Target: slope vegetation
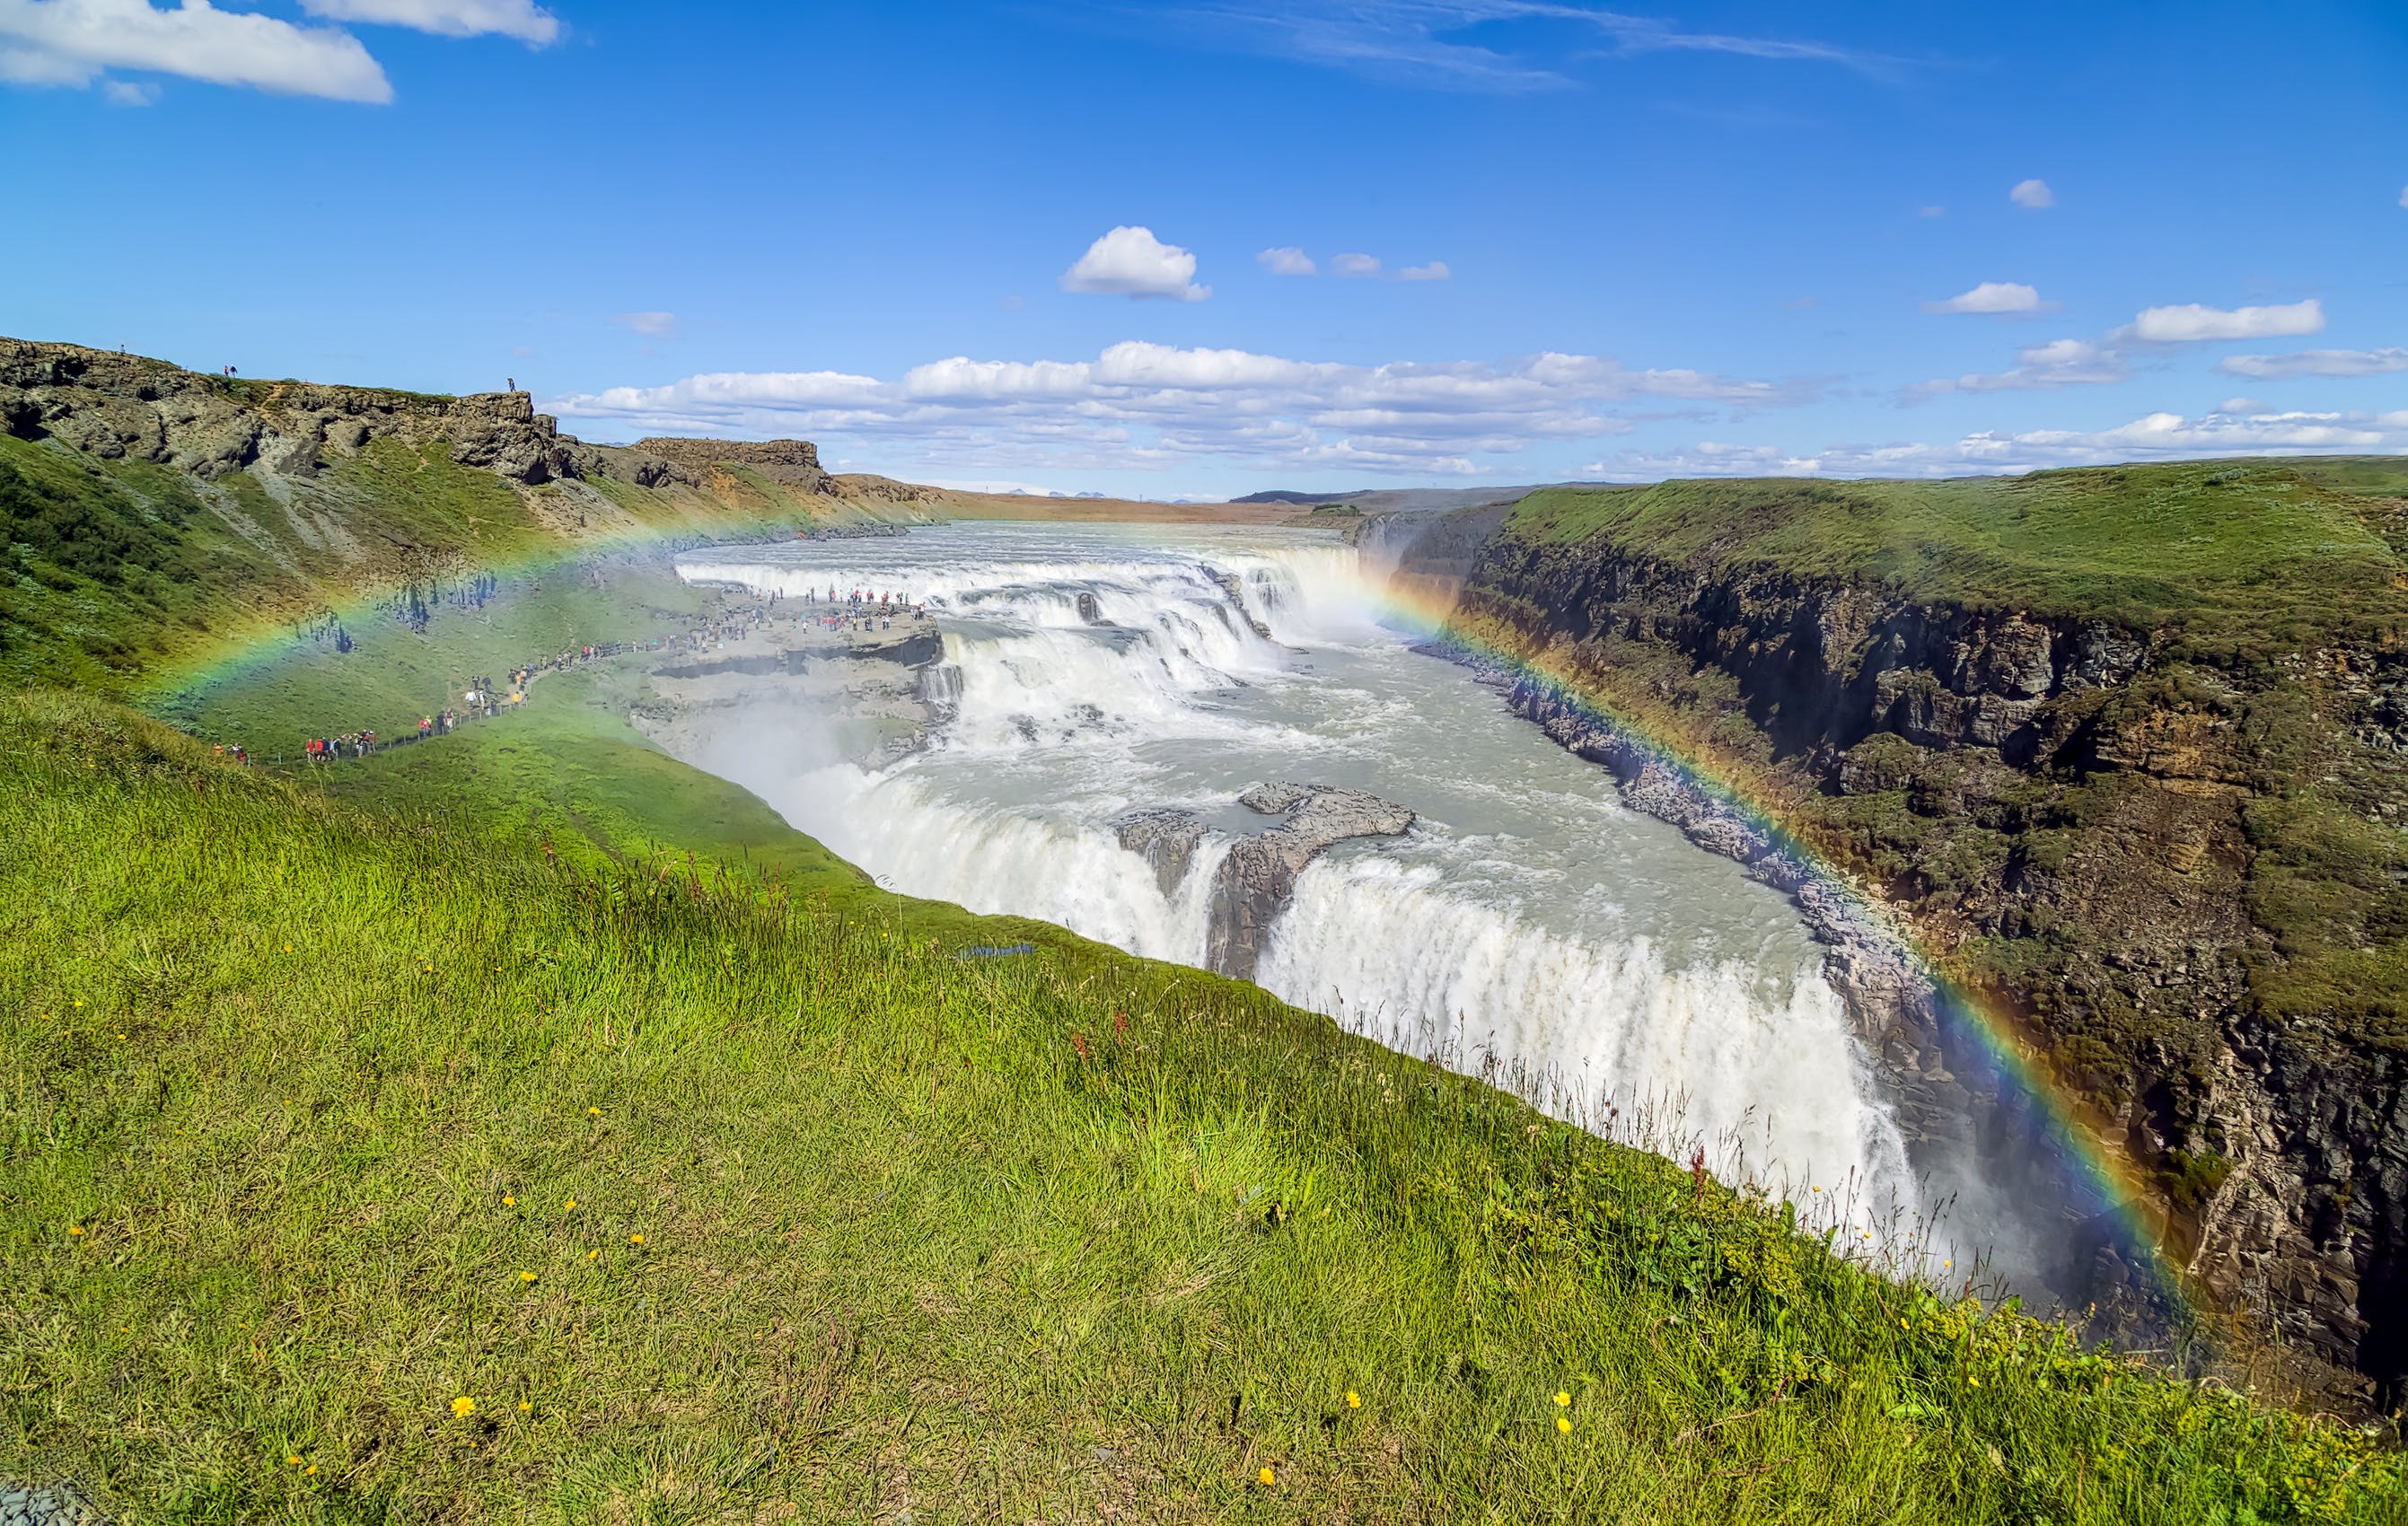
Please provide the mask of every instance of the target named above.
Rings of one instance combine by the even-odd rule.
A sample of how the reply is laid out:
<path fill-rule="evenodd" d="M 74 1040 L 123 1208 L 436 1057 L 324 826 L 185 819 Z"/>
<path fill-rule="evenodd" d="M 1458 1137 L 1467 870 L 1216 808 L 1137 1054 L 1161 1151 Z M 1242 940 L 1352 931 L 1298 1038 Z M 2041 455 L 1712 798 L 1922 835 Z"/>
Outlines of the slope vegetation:
<path fill-rule="evenodd" d="M 36 697 L 0 705 L 0 1004 L 1 1197 L 0 1472 L 65 1474 L 155 1519 L 753 1519 L 777 1505 L 809 1519 L 1014 1519 L 1048 1511 L 1162 1519 L 1574 1519 L 2180 1521 L 2383 1519 L 2398 1501 L 2399 1461 L 2344 1433 L 2076 1348 L 2063 1330 L 1882 1280 L 1756 1201 L 1540 1119 L 1498 1092 L 1396 1057 L 1241 986 L 865 891 L 794 894 L 778 877 L 680 859 L 580 868 L 529 844 L 407 813 L 361 811 L 225 764 L 187 740 L 93 700 Z"/>
<path fill-rule="evenodd" d="M 613 658 L 546 678 L 514 715 L 338 767 L 239 766 L 112 695 L 272 760 L 273 735 L 392 723 L 516 655 L 671 632 L 710 613 L 638 539 L 595 536 L 598 499 L 665 536 L 751 534 L 829 513 L 788 453 L 670 479 L 559 443 L 480 461 L 458 399 L 394 403 L 414 423 L 298 466 L 301 406 L 162 438 L 49 380 L 0 392 L 17 581 L 6 615 L 14 694 L 0 700 L 0 1480 L 69 1478 L 130 1520 L 1010 1519 L 2393 1520 L 2408 1497 L 2398 1455 L 2358 1433 L 2076 1344 L 2062 1328 L 1879 1275 L 1878 1248 L 1804 1233 L 1777 1205 L 1550 1122 L 1498 1091 L 1393 1055 L 1247 986 L 1126 958 L 1048 927 L 889 896 L 736 789 L 675 764 L 627 727 L 641 665 Z M 136 373 L 126 392 L 184 397 L 216 379 Z M 203 664 L 231 639 L 265 633 L 256 662 Z"/>

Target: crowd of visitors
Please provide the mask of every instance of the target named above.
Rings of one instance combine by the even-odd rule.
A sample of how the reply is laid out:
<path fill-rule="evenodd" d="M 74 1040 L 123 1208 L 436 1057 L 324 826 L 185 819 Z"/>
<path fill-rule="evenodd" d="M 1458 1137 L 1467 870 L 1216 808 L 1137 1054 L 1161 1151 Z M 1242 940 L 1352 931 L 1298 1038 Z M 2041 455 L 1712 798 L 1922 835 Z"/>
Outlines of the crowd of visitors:
<path fill-rule="evenodd" d="M 896 618 L 909 619 L 917 612 L 912 605 L 887 592 L 872 593 L 867 590 L 855 589 L 839 601 L 837 589 L 829 588 L 824 600 L 816 590 L 805 592 L 805 602 L 813 607 L 810 615 L 795 617 L 795 623 L 799 627 L 810 621 L 824 631 L 866 632 L 891 628 Z"/>
<path fill-rule="evenodd" d="M 380 749 L 451 734 L 466 721 L 494 719 L 523 703 L 528 690 L 538 677 L 627 653 L 721 647 L 782 623 L 833 633 L 891 629 L 896 619 L 910 619 L 924 611 L 893 594 L 856 589 L 843 595 L 832 587 L 824 594 L 813 589 L 800 597 L 808 612 L 784 618 L 779 610 L 786 596 L 771 593 L 756 605 L 703 622 L 687 631 L 634 643 L 615 642 L 567 648 L 512 668 L 502 683 L 486 675 L 466 678 L 457 706 L 422 717 L 411 734 L 383 739 L 371 729 L 305 739 L 304 759 L 312 763 L 364 758 Z M 220 753 L 247 763 L 248 755 L 238 747 L 220 746 Z"/>

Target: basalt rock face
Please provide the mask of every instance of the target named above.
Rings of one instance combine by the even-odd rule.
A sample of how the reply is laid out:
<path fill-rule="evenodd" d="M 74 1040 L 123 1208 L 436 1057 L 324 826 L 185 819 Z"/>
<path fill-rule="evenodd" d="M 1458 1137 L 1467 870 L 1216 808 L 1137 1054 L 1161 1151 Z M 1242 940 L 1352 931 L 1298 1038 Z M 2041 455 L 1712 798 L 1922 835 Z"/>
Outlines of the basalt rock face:
<path fill-rule="evenodd" d="M 1112 822 L 1120 847 L 1141 857 L 1154 873 L 1164 896 L 1171 896 L 1188 873 L 1196 849 L 1208 829 L 1191 811 L 1165 807 L 1138 810 Z"/>
<path fill-rule="evenodd" d="M 136 459 L 168 465 L 206 480 L 248 469 L 267 478 L 312 476 L 327 458 L 355 455 L 380 438 L 417 446 L 444 441 L 455 461 L 527 485 L 605 477 L 649 487 L 696 480 L 688 470 L 648 451 L 591 445 L 559 433 L 554 418 L 536 413 L 526 392 L 479 393 L 454 397 L 294 381 L 260 381 L 190 372 L 157 361 L 67 345 L 0 340 L 0 430 L 24 439 L 50 437 L 100 460 Z"/>
<path fill-rule="evenodd" d="M 637 442 L 635 449 L 698 473 L 716 467 L 739 466 L 754 470 L 772 480 L 809 492 L 835 494 L 837 489 L 819 463 L 815 444 L 803 440 L 738 441 L 679 437 L 651 437 Z"/>
<path fill-rule="evenodd" d="M 1255 787 L 1240 797 L 1240 804 L 1261 814 L 1282 818 L 1276 827 L 1237 839 L 1218 869 L 1207 953 L 1207 967 L 1240 978 L 1253 978 L 1268 928 L 1286 905 L 1304 868 L 1329 847 L 1357 837 L 1401 835 L 1418 820 L 1412 810 L 1358 790 L 1274 782 Z"/>
<path fill-rule="evenodd" d="M 1213 874 L 1205 963 L 1215 972 L 1248 980 L 1255 976 L 1268 931 L 1286 906 L 1303 869 L 1328 848 L 1354 838 L 1402 835 L 1418 819 L 1413 811 L 1359 790 L 1280 782 L 1257 785 L 1240 796 L 1238 804 L 1277 821 L 1268 829 L 1236 837 Z M 1165 896 L 1172 895 L 1190 874 L 1197 849 L 1211 830 L 1193 812 L 1172 806 L 1133 810 L 1112 822 L 1120 847 L 1145 859 Z"/>
<path fill-rule="evenodd" d="M 1457 620 L 1548 663 L 1649 727 L 1681 732 L 1735 764 L 1822 855 L 1843 865 L 2026 1034 L 2040 1069 L 2081 1101 L 2136 1172 L 2177 1262 L 2214 1305 L 2343 1371 L 2293 1375 L 2336 1394 L 2394 1402 L 2408 1381 L 2408 1063 L 2393 990 L 2299 991 L 2300 904 L 2317 906 L 2346 948 L 2380 949 L 2402 877 L 2389 838 L 2408 807 L 2408 655 L 2382 645 L 2260 652 L 2245 663 L 2203 656 L 2167 632 L 2034 610 L 1922 606 L 1870 580 L 1805 578 L 1710 553 L 1674 563 L 1516 534 L 1504 525 L 1469 560 L 1452 542 L 1427 569 L 1405 549 L 1398 571 L 1458 586 Z M 1494 666 L 1487 675 L 1515 710 L 1623 778 L 1626 798 L 1795 896 L 1828 949 L 1827 963 L 1918 1148 L 1987 1154 L 2023 1127 L 1912 960 L 1794 852 L 1555 684 Z M 2067 1281 L 2113 1301 L 2131 1270 L 2105 1234 L 2074 1234 Z M 2338 833 L 2367 865 L 2356 889 L 2313 880 L 2344 850 L 2318 845 Z M 2346 806 L 2303 825 L 2291 788 L 2304 774 Z"/>

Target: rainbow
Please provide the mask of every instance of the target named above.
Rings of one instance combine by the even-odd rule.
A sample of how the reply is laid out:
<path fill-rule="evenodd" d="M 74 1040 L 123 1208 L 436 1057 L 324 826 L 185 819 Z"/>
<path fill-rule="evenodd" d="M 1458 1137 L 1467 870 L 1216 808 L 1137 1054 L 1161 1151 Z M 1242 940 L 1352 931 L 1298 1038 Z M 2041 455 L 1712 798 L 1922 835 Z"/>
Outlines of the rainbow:
<path fill-rule="evenodd" d="M 1527 654 L 1467 626 L 1454 602 L 1393 579 L 1371 592 L 1370 606 L 1383 620 L 1462 652 L 1564 701 L 1593 724 L 1616 733 L 1762 834 L 1886 940 L 1927 987 L 1927 1002 L 1956 1056 L 1972 1056 L 1983 1073 L 1964 1079 L 1974 1091 L 1989 1086 L 2032 1122 L 2035 1138 L 2065 1170 L 2064 1200 L 2085 1219 L 2110 1226 L 2106 1238 L 2126 1255 L 2162 1310 L 2186 1316 L 2194 1306 L 2167 1242 L 2168 1223 L 2155 1206 L 2156 1193 L 2132 1162 L 2111 1144 L 2104 1119 L 2047 1072 L 2014 1012 L 1955 977 L 1904 917 L 1857 882 L 1788 823 L 1745 777 L 1624 711 L 1562 659 Z"/>
<path fill-rule="evenodd" d="M 255 677 L 294 657 L 307 638 L 298 635 L 299 617 L 252 624 L 224 635 L 199 651 L 166 665 L 137 689 L 136 703 L 151 711 L 167 708 L 181 697 Z M 606 531 L 574 542 L 541 541 L 463 564 L 461 576 L 515 579 L 537 578 L 608 557 L 655 555 L 710 544 L 761 544 L 757 533 L 739 542 L 722 542 L 689 526 L 641 525 L 633 529 Z M 365 624 L 384 605 L 412 587 L 412 580 L 401 578 L 368 589 L 336 591 L 313 615 L 332 615 L 337 620 Z M 775 525 L 745 526 L 748 531 L 767 531 Z"/>
<path fill-rule="evenodd" d="M 2104 1120 L 2046 1071 L 2014 1012 L 1951 975 L 1909 922 L 1782 820 L 1777 804 L 1764 798 L 1744 777 L 1617 707 L 1567 663 L 1545 654 L 1532 656 L 1462 624 L 1455 602 L 1393 579 L 1378 585 L 1366 580 L 1365 603 L 1376 619 L 1407 634 L 1437 640 L 1562 700 L 1593 724 L 1615 733 L 1757 832 L 1885 939 L 1925 985 L 1928 1003 L 1956 1060 L 1972 1057 L 1978 1074 L 1959 1077 L 1974 1091 L 1994 1088 L 2002 1106 L 2028 1121 L 2031 1139 L 2061 1171 L 2061 1199 L 2078 1219 L 2107 1227 L 2102 1238 L 2122 1252 L 2160 1310 L 2184 1316 L 2194 1306 L 2166 1240 L 2168 1224 L 2155 1207 L 2155 1193 L 2129 1160 L 2112 1145 Z M 146 689 L 150 708 L 166 708 L 179 696 L 255 676 L 294 655 L 296 641 L 290 623 L 242 632 L 215 653 L 171 668 Z M 575 543 L 538 545 L 480 564 L 476 573 L 505 578 L 536 578 L 606 556 L 653 553 L 711 543 L 711 537 L 647 527 Z M 371 612 L 402 586 L 395 585 L 328 606 L 337 616 Z"/>

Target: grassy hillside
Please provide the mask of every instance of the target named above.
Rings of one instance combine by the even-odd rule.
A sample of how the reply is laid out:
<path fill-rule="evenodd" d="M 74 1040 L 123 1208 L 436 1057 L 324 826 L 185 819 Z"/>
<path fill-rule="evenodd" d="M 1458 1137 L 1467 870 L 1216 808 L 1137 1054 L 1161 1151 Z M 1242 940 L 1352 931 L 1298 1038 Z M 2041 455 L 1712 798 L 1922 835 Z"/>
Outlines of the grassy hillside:
<path fill-rule="evenodd" d="M 724 474 L 709 494 L 682 487 L 647 489 L 609 480 L 524 488 L 451 460 L 438 442 L 423 449 L 379 439 L 357 458 L 331 461 L 307 481 L 236 473 L 207 482 L 146 461 L 101 461 L 50 445 L 0 435 L 0 537 L 12 575 L 0 581 L 0 684 L 61 684 L 124 695 L 145 692 L 184 666 L 259 635 L 325 623 L 366 598 L 439 602 L 486 573 L 628 547 L 757 535 L 861 511 L 744 474 Z"/>
<path fill-rule="evenodd" d="M 524 710 L 432 744 L 319 771 L 225 765 L 204 743 L 238 741 L 267 760 L 313 733 L 405 730 L 464 680 L 560 648 L 676 632 L 708 607 L 666 567 L 664 540 L 752 534 L 823 511 L 754 473 L 722 472 L 703 490 L 505 481 L 385 439 L 308 478 L 196 477 L 0 437 L 0 508 L 15 577 L 1 592 L 0 775 L 0 1479 L 73 1476 L 134 1520 L 1268 1519 L 2398 1520 L 2407 1499 L 2399 1458 L 2342 1429 L 2074 1348 L 2060 1329 L 1872 1276 L 1862 1248 L 1802 1234 L 1778 1207 L 1546 1121 L 1500 1093 L 1398 1058 L 1245 986 L 1125 958 L 1048 927 L 888 896 L 742 791 L 668 760 L 628 726 L 641 668 L 607 663 L 539 683 Z M 107 696 L 133 696 L 202 742 L 137 717 Z"/>
<path fill-rule="evenodd" d="M 1917 603 L 2114 620 L 2143 629 L 2177 626 L 2196 649 L 2296 648 L 2327 638 L 2380 638 L 2408 631 L 2408 592 L 2398 547 L 2408 474 L 2393 463 L 2343 459 L 2315 463 L 2235 461 L 2053 471 L 2021 477 L 1936 481 L 1683 480 L 1631 488 L 1545 488 L 1520 501 L 1509 521 L 1512 532 L 1538 541 L 1606 541 L 1623 552 L 1677 562 L 1709 555 L 1720 565 L 1759 564 L 1805 577 L 1871 577 Z"/>
<path fill-rule="evenodd" d="M 580 869 L 472 818 L 359 809 L 216 761 L 184 738 L 87 699 L 29 696 L 0 706 L 0 1474 L 70 1474 L 154 1519 L 1433 1519 L 2217 1521 L 2398 1519 L 2400 1462 L 2339 1431 L 2076 1350 L 2052 1328 L 1883 1282 L 1748 1199 L 1539 1119 L 1497 1092 L 1397 1058 L 1240 985 L 1121 958 L 1060 934 L 699 861 Z M 993 960 L 963 951 L 1025 939 L 1032 953 Z"/>

